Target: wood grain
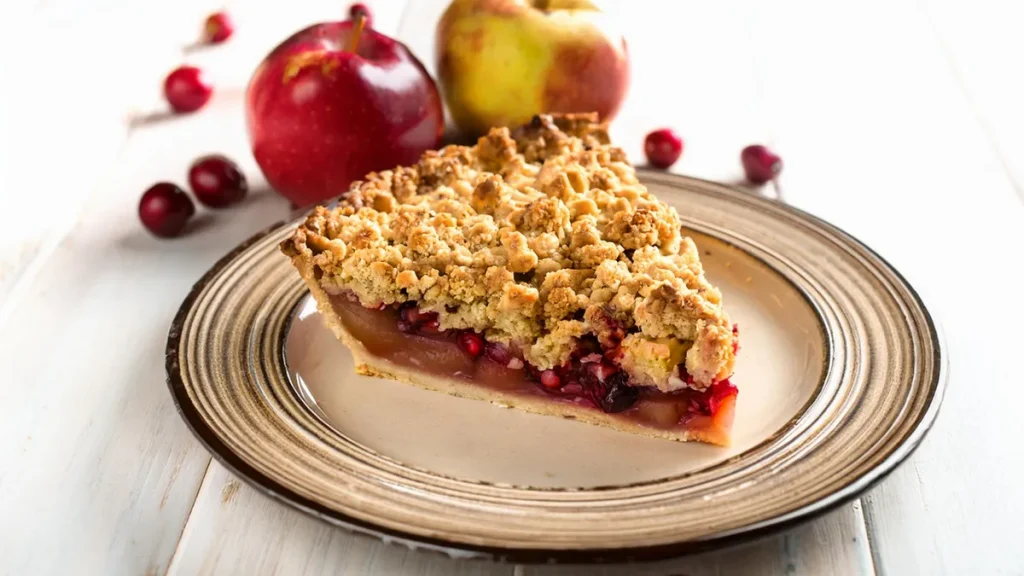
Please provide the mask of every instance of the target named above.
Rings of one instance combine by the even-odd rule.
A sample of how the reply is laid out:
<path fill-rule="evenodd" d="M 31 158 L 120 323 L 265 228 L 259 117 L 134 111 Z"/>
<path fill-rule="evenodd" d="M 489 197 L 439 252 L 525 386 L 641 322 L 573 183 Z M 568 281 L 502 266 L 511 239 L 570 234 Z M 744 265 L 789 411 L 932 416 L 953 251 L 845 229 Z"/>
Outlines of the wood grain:
<path fill-rule="evenodd" d="M 200 500 L 217 504 L 197 508 L 190 518 L 169 574 L 420 574 L 512 574 L 513 566 L 475 561 L 457 561 L 432 553 L 412 552 L 397 546 L 387 546 L 363 536 L 354 535 L 327 525 L 260 495 L 214 462 L 200 492 Z M 517 567 L 514 574 L 526 576 L 627 575 L 647 576 L 684 574 L 691 576 L 718 574 L 820 574 L 823 566 L 836 576 L 873 574 L 870 556 L 865 553 L 865 532 L 845 529 L 863 525 L 858 504 L 846 505 L 816 522 L 736 548 L 674 560 L 633 566 L 602 566 Z"/>
<path fill-rule="evenodd" d="M 478 561 L 457 561 L 435 553 L 417 552 L 395 545 L 386 545 L 375 539 L 347 532 L 296 511 L 264 496 L 238 480 L 214 461 L 198 495 L 197 504 L 183 533 L 175 559 L 168 572 L 172 575 L 231 574 L 328 574 L 379 575 L 402 574 L 429 575 L 510 575 L 514 567 Z"/>
<path fill-rule="evenodd" d="M 125 573 L 162 572 L 170 558 L 209 459 L 181 423 L 165 390 L 162 343 L 176 304 L 198 274 L 211 264 L 222 243 L 241 240 L 250 225 L 242 220 L 200 231 L 172 247 L 150 238 L 136 223 L 134 200 L 155 171 L 179 174 L 186 162 L 193 133 L 182 125 L 176 130 L 134 135 L 112 176 L 100 184 L 102 192 L 93 197 L 80 220 L 43 265 L 20 304 L 0 331 L 0 362 L 9 378 L 0 392 L 0 403 L 18 409 L 5 416 L 0 452 L 5 471 L 0 479 L 0 507 L 8 518 L 19 518 L 17 525 L 5 521 L 0 542 L 0 564 L 14 573 Z M 60 554 L 40 553 L 38 543 L 60 542 Z M 166 153 L 165 147 L 178 145 L 177 153 Z M 158 168 L 149 159 L 163 157 Z"/>
<path fill-rule="evenodd" d="M 750 43 L 743 28 L 736 28 L 731 6 L 709 7 L 693 2 L 679 6 L 676 18 L 659 19 L 647 43 L 634 43 L 635 60 L 638 64 L 634 92 L 616 125 L 615 137 L 623 141 L 634 160 L 641 161 L 641 140 L 648 127 L 659 124 L 687 126 L 687 138 L 697 151 L 695 160 L 688 159 L 676 168 L 701 176 L 735 181 L 739 174 L 734 153 L 746 143 L 755 139 L 765 141 L 771 125 L 761 115 L 757 98 L 750 98 L 748 77 L 755 69 L 750 57 Z M 809 529 L 737 552 L 703 556 L 684 565 L 690 570 L 701 566 L 710 571 L 747 566 L 759 573 L 787 573 L 795 566 L 813 573 L 870 573 L 870 557 L 859 513 L 835 513 L 811 525 Z M 717 58 L 713 61 L 696 58 L 686 60 L 679 77 L 693 76 L 725 84 L 721 90 L 665 90 L 657 64 L 666 50 L 695 54 L 712 46 Z M 443 8 L 444 2 L 416 2 L 402 17 L 398 36 L 423 57 L 432 53 L 432 22 Z M 251 541 L 220 538 L 205 542 L 196 539 L 184 540 L 179 552 L 182 566 L 198 566 L 196 558 L 237 557 L 252 549 Z M 197 500 L 193 520 L 196 531 L 207 521 L 202 511 L 220 506 L 220 496 L 232 480 L 226 478 L 217 489 L 204 490 Z M 289 549 L 303 545 L 290 542 L 267 553 L 274 557 L 289 555 Z M 222 530 L 231 532 L 237 524 L 221 519 Z M 681 21 L 685 27 L 683 35 L 672 33 Z M 649 568 L 653 571 L 676 566 L 670 563 Z M 644 21 L 630 20 L 627 24 L 639 29 Z M 290 570 L 301 572 L 302 565 L 287 564 Z M 293 521 L 281 517 L 279 527 Z M 707 118 L 709 109 L 719 116 Z M 763 566 L 772 566 L 770 571 L 761 570 Z M 347 538 L 339 531 L 338 540 Z M 287 518 L 296 515 L 288 509 Z M 430 68 L 430 57 L 424 58 Z"/>
<path fill-rule="evenodd" d="M 209 460 L 177 418 L 163 384 L 161 340 L 173 311 L 173 303 L 209 261 L 183 248 L 154 258 L 158 245 L 136 225 L 135 203 L 141 190 L 156 178 L 179 178 L 184 158 L 164 158 L 164 147 L 175 142 L 141 135 L 131 141 L 112 170 L 112 161 L 128 134 L 128 112 L 135 106 L 159 106 L 159 78 L 181 59 L 181 45 L 194 39 L 195 25 L 213 5 L 203 0 L 191 0 L 144 10 L 123 5 L 115 14 L 134 24 L 126 27 L 108 11 L 87 12 L 66 3 L 48 3 L 19 21 L 12 41 L 21 43 L 16 51 L 4 50 L 5 100 L 7 166 L 3 178 L 5 208 L 0 214 L 0 301 L 0 362 L 6 373 L 0 399 L 6 407 L 0 451 L 0 504 L 5 520 L 0 528 L 0 567 L 10 574 L 116 573 L 162 573 L 168 563 Z M 225 228 L 225 238 L 237 237 L 238 229 Z"/>
<path fill-rule="evenodd" d="M 946 401 L 935 428 L 913 459 L 867 497 L 865 509 L 876 567 L 885 574 L 971 574 L 1018 573 L 1024 566 L 1016 535 L 1024 501 L 1015 479 L 1024 471 L 1024 454 L 1007 439 L 1024 436 L 1024 422 L 1016 409 L 1024 399 L 1015 360 L 1020 340 L 1013 329 L 1024 321 L 1024 311 L 1019 292 L 1021 277 L 1016 250 L 1024 244 L 1024 209 L 949 66 L 923 13 L 909 2 L 886 3 L 885 18 L 871 5 L 751 8 L 766 79 L 766 97 L 779 116 L 778 143 L 787 162 L 786 187 L 792 201 L 836 223 L 875 247 L 916 285 L 944 327 L 949 349 L 952 379 Z M 797 17 L 814 19 L 814 27 L 795 27 L 790 24 Z"/>
<path fill-rule="evenodd" d="M 930 24 L 940 48 L 958 85 L 984 133 L 988 142 L 1001 162 L 1019 197 L 1024 201 L 1024 125 L 1024 107 L 1019 105 L 1024 98 L 1024 83 L 1018 74 L 1008 73 L 1005 63 L 1008 56 L 1024 54 L 1024 38 L 1017 31 L 1016 24 L 1024 19 L 1024 6 L 1019 3 L 1005 3 L 995 0 L 973 3 L 969 6 L 950 0 L 928 0 L 922 3 L 922 18 Z"/>
<path fill-rule="evenodd" d="M 867 550 L 863 521 L 859 503 L 855 502 L 831 513 L 818 520 L 781 534 L 764 538 L 758 541 L 728 549 L 672 560 L 641 565 L 602 567 L 589 566 L 567 567 L 523 567 L 516 573 L 526 576 L 674 576 L 737 575 L 828 574 L 834 576 L 874 575 L 871 557 Z"/>
<path fill-rule="evenodd" d="M 4 49 L 0 50 L 0 66 L 5 80 L 0 109 L 0 190 L 5 206 L 0 212 L 0 324 L 30 288 L 31 277 L 39 271 L 38 263 L 53 251 L 64 235 L 71 229 L 100 178 L 107 174 L 130 131 L 130 115 L 163 112 L 160 87 L 164 75 L 183 60 L 182 47 L 195 41 L 203 16 L 219 3 L 214 0 L 184 0 L 180 2 L 147 5 L 120 1 L 98 5 L 65 1 L 3 3 L 0 7 L 0 28 Z"/>
<path fill-rule="evenodd" d="M 291 574 L 305 565 L 303 531 L 276 548 L 260 538 L 183 539 L 179 546 L 177 536 L 191 505 L 193 518 L 185 533 L 203 533 L 211 511 L 232 502 L 245 502 L 245 489 L 213 478 L 192 503 L 208 461 L 170 409 L 162 384 L 161 363 L 149 349 L 161 342 L 162 330 L 190 283 L 218 257 L 250 232 L 287 213 L 283 202 L 269 194 L 260 178 L 254 177 L 252 198 L 243 207 L 228 213 L 202 213 L 192 234 L 172 244 L 153 240 L 138 227 L 133 214 L 136 194 L 156 178 L 180 178 L 190 157 L 213 149 L 239 158 L 247 174 L 258 174 L 247 153 L 238 105 L 244 81 L 238 62 L 252 63 L 271 37 L 281 37 L 284 28 L 317 18 L 316 8 L 307 8 L 289 21 L 296 7 L 264 7 L 238 6 L 240 21 L 273 23 L 265 37 L 256 23 L 222 51 L 193 53 L 189 59 L 207 67 L 224 85 L 203 115 L 141 123 L 70 234 L 41 269 L 1 334 L 4 366 L 12 367 L 25 386 L 3 391 L 6 404 L 22 406 L 23 417 L 5 423 L 9 431 L 1 454 L 12 469 L 29 468 L 36 472 L 3 475 L 4 511 L 31 519 L 5 540 L 0 558 L 20 572 L 63 572 L 69 567 L 108 573 L 162 573 L 174 550 L 176 572 L 207 563 L 231 571 L 231 564 L 217 564 L 216 557 L 242 557 L 266 550 L 264 564 Z M 63 492 L 44 509 L 30 513 L 10 495 L 31 493 L 32 485 L 54 486 L 53 470 L 62 470 L 60 482 L 77 488 Z M 348 534 L 321 526 L 354 566 L 380 555 L 392 555 L 395 551 L 374 541 L 350 548 Z M 859 531 L 855 518 L 832 516 L 815 530 L 828 539 L 823 548 L 833 550 L 845 534 Z M 64 335 L 55 345 L 80 352 L 63 355 L 65 360 L 40 373 L 37 366 L 47 366 L 48 350 L 34 344 L 53 332 Z M 42 540 L 44 526 L 63 526 L 55 536 L 67 551 L 62 555 L 36 555 L 31 543 Z M 91 353 L 79 345 L 94 338 L 94 326 L 102 326 L 117 354 Z M 742 135 L 726 138 L 708 122 L 695 136 L 724 149 L 745 139 Z M 397 566 L 389 559 L 389 572 L 418 570 L 426 555 L 408 554 Z M 645 126 L 638 122 L 633 129 L 622 130 L 636 159 Z M 784 568 L 792 562 L 818 567 L 819 557 L 798 552 L 796 559 L 779 557 L 773 565 Z M 218 527 L 229 536 L 247 527 L 230 516 Z M 264 534 L 276 533 L 296 512 L 267 523 Z M 725 10 L 714 10 L 709 20 L 728 29 Z M 752 554 L 759 566 L 765 555 L 782 554 L 772 547 Z M 710 29 L 692 38 L 693 47 L 715 36 Z M 98 526 L 92 519 L 113 516 L 123 520 Z M 84 287 L 67 296 L 67 278 Z M 135 442 L 114 452 L 120 457 L 110 458 L 115 442 Z M 141 420 L 151 423 L 141 430 L 126 427 Z M 846 565 L 839 562 L 823 569 L 841 572 Z M 76 394 L 67 394 L 68 381 L 80 386 Z M 723 55 L 741 62 L 740 49 Z M 65 522 L 68 510 L 77 510 L 74 522 Z M 715 175 L 715 167 L 701 171 L 698 163 L 696 173 Z M 337 8 L 320 5 L 320 17 Z M 82 498 L 89 486 L 99 497 Z M 133 358 L 132 371 L 119 358 Z M 644 110 L 644 102 L 638 99 L 632 109 Z M 124 297 L 125 286 L 138 287 Z M 433 570 L 446 574 L 447 564 Z M 60 427 L 45 426 L 56 419 Z M 862 538 L 855 545 L 865 550 Z"/>
<path fill-rule="evenodd" d="M 471 551 L 497 546 L 521 562 L 569 561 L 591 557 L 672 557 L 697 542 L 740 533 L 788 512 L 799 518 L 889 471 L 932 423 L 945 380 L 931 322 L 910 291 L 884 263 L 834 229 L 775 202 L 709 182 L 648 171 L 640 175 L 651 193 L 686 212 L 684 220 L 707 257 L 701 258 L 749 338 L 735 375 L 745 393 L 731 448 L 705 461 L 706 446 L 655 442 L 560 420 L 499 410 L 394 383 L 354 378 L 353 367 L 365 352 L 335 353 L 338 342 L 309 305 L 290 323 L 295 305 L 310 290 L 323 306 L 323 288 L 302 270 L 305 284 L 278 248 L 302 219 L 258 236 L 217 265 L 195 287 L 172 325 L 167 362 L 172 393 L 185 421 L 227 466 L 284 499 L 345 524 L 365 520 L 395 537 Z M 503 484 L 561 487 L 619 484 L 616 490 L 574 490 L 551 502 L 533 491 Z M 301 380 L 330 424 L 319 420 L 293 392 L 292 382 Z M 489 483 L 451 482 L 412 468 Z M 800 418 L 782 434 L 767 440 L 795 412 Z M 813 389 L 819 400 L 800 411 Z M 827 345 L 807 338 L 826 333 Z M 572 516 L 562 514 L 569 501 L 574 502 Z M 482 443 L 494 454 L 473 452 Z M 776 263 L 786 280 L 764 262 Z M 454 423 L 445 435 L 439 422 Z M 822 377 L 821 357 L 829 358 Z M 469 462 L 452 462 L 452 453 Z M 599 450 L 581 455 L 584 446 Z"/>

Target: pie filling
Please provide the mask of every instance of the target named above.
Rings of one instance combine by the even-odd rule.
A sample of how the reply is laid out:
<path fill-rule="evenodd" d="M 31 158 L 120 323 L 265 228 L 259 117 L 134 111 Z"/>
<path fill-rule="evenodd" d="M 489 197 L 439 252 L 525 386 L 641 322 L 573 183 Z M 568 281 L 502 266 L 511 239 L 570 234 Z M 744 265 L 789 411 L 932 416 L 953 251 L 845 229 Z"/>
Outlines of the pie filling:
<path fill-rule="evenodd" d="M 424 153 L 416 164 L 372 173 L 349 187 L 332 207 L 317 206 L 280 246 L 317 299 L 329 326 L 354 353 L 357 372 L 402 381 L 434 391 L 493 402 L 532 413 L 563 417 L 649 437 L 728 444 L 737 390 L 728 380 L 734 369 L 738 338 L 719 291 L 705 276 L 696 242 L 685 235 L 677 210 L 656 198 L 639 180 L 624 151 L 612 145 L 605 125 L 596 114 L 540 115 L 518 128 L 495 127 L 472 146 L 451 145 Z"/>
<path fill-rule="evenodd" d="M 419 311 L 414 305 L 386 306 L 374 309 L 364 307 L 354 295 L 330 295 L 331 305 L 345 329 L 373 356 L 401 366 L 439 377 L 463 380 L 482 387 L 514 394 L 545 397 L 551 400 L 600 411 L 642 426 L 665 430 L 699 431 L 703 437 L 725 443 L 731 426 L 737 389 L 726 379 L 718 381 L 702 391 L 687 388 L 666 392 L 653 387 L 631 385 L 631 376 L 617 363 L 618 349 L 603 348 L 594 337 L 584 336 L 566 364 L 556 369 L 539 370 L 524 360 L 517 351 L 499 343 L 488 342 L 481 334 L 468 330 L 440 330 L 436 313 Z M 685 369 L 680 363 L 678 370 L 683 380 L 687 380 Z"/>

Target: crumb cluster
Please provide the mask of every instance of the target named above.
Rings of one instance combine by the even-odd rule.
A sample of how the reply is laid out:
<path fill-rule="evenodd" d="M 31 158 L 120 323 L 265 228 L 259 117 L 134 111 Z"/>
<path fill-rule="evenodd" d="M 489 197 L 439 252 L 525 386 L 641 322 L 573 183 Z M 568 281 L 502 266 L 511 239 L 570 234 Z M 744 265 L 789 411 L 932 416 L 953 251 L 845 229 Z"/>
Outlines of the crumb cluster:
<path fill-rule="evenodd" d="M 582 335 L 593 334 L 606 346 L 622 343 L 624 363 L 640 372 L 637 383 L 671 390 L 681 384 L 664 369 L 665 341 L 682 341 L 686 367 L 692 387 L 703 388 L 730 375 L 734 360 L 734 336 L 718 290 L 706 281 L 693 240 L 682 235 L 677 211 L 656 199 L 640 182 L 622 150 L 611 145 L 606 129 L 593 115 L 539 116 L 520 129 L 494 128 L 471 147 L 453 145 L 425 153 L 417 165 L 374 173 L 352 186 L 333 208 L 319 207 L 281 245 L 301 271 L 305 268 L 329 294 L 352 291 L 366 307 L 414 301 L 423 310 L 438 312 L 441 329 L 471 329 L 521 350 L 525 360 L 542 369 L 564 365 Z"/>

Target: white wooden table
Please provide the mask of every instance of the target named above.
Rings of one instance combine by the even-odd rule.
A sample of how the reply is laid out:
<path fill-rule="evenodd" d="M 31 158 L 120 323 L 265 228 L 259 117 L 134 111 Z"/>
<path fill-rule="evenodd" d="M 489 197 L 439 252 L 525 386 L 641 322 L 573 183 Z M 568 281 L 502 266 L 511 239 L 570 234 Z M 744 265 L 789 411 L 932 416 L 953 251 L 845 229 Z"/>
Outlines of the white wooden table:
<path fill-rule="evenodd" d="M 643 0 L 619 7 L 630 29 L 635 76 L 627 106 L 614 126 L 615 136 L 639 162 L 642 134 L 663 124 L 680 129 L 688 146 L 675 171 L 728 182 L 740 179 L 738 151 L 755 140 L 777 148 L 787 163 L 782 180 L 787 201 L 844 228 L 879 251 L 917 287 L 944 328 L 951 363 L 949 391 L 937 424 L 913 458 L 863 498 L 805 526 L 740 547 L 641 567 L 526 567 L 457 561 L 389 546 L 330 527 L 257 494 L 210 459 L 176 414 L 164 383 L 163 352 L 168 322 L 191 285 L 216 259 L 255 230 L 289 215 L 286 203 L 267 189 L 245 144 L 241 98 L 248 75 L 271 45 L 302 25 L 343 14 L 346 2 L 315 0 L 283 2 L 229 1 L 239 32 L 222 48 L 186 52 L 204 15 L 220 5 L 217 0 L 164 2 L 15 0 L 0 9 L 0 194 L 0 572 L 7 574 L 823 574 L 1024 574 L 1024 447 L 1024 379 L 1021 375 L 1024 315 L 1024 92 L 1022 4 L 1002 1 L 720 2 Z M 224 152 L 241 162 L 255 189 L 243 207 L 213 214 L 209 225 L 177 241 L 157 242 L 141 228 L 134 213 L 140 192 L 159 179 L 182 181 L 190 159 L 207 152 Z M 213 103 L 195 116 L 159 120 L 162 74 L 183 59 L 204 65 L 219 83 Z M 421 55 L 429 54 L 433 23 L 444 1 L 408 2 L 381 0 L 373 4 L 378 29 L 397 35 Z"/>

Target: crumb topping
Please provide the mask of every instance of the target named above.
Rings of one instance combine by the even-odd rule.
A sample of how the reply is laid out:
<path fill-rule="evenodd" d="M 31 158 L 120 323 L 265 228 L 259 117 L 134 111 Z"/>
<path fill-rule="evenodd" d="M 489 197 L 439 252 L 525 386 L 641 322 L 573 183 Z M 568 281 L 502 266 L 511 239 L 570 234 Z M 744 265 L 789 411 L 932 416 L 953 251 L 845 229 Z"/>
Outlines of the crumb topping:
<path fill-rule="evenodd" d="M 605 126 L 596 122 L 596 115 L 545 115 L 518 129 L 494 128 L 473 147 L 453 145 L 425 153 L 417 165 L 373 173 L 350 187 L 334 208 L 318 207 L 280 247 L 297 265 L 310 267 L 312 276 L 330 295 L 350 290 L 367 308 L 413 301 L 423 310 L 438 312 L 441 329 L 471 329 L 521 350 L 525 360 L 543 370 L 566 363 L 582 335 L 593 334 L 607 347 L 620 345 L 631 367 L 657 366 L 640 383 L 670 391 L 681 383 L 659 354 L 683 354 L 666 341 L 682 340 L 689 386 L 701 389 L 730 375 L 734 361 L 734 335 L 719 292 L 705 278 L 694 241 L 682 235 L 677 211 L 657 199 L 639 182 L 623 151 L 611 145 Z"/>

